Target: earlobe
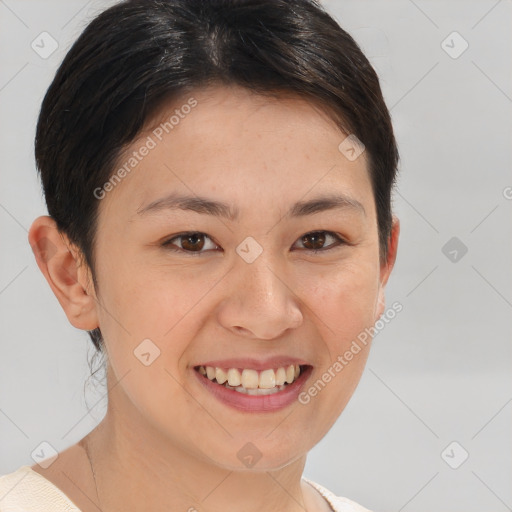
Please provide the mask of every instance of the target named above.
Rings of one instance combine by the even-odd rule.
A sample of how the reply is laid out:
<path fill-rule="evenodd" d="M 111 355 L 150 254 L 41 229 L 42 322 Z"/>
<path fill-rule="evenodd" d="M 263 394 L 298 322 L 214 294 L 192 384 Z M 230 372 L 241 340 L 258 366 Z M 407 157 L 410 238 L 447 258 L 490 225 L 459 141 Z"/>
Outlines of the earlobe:
<path fill-rule="evenodd" d="M 53 291 L 71 324 L 77 328 L 85 330 L 92 330 L 98 326 L 98 320 L 96 310 L 96 299 L 88 267 L 81 261 L 79 252 L 69 241 L 65 235 L 59 232 L 56 223 L 52 217 L 46 216 L 39 216 L 32 224 L 29 231 L 28 239 L 36 259 L 37 264 Z"/>
<path fill-rule="evenodd" d="M 400 222 L 397 217 L 393 216 L 392 227 L 388 245 L 387 260 L 381 267 L 379 287 L 376 310 L 375 313 L 375 322 L 383 315 L 385 308 L 385 288 L 396 260 L 400 228 Z"/>
<path fill-rule="evenodd" d="M 398 243 L 400 231 L 400 223 L 399 219 L 395 216 L 393 216 L 391 231 L 388 242 L 387 261 L 381 265 L 381 274 L 380 278 L 381 286 L 384 288 L 388 280 L 395 263 L 397 254 L 398 247 Z"/>
<path fill-rule="evenodd" d="M 375 322 L 380 319 L 380 318 L 383 314 L 385 309 L 385 295 L 384 288 L 383 286 L 379 286 L 379 290 L 378 294 L 377 303 L 375 310 L 374 322 Z"/>

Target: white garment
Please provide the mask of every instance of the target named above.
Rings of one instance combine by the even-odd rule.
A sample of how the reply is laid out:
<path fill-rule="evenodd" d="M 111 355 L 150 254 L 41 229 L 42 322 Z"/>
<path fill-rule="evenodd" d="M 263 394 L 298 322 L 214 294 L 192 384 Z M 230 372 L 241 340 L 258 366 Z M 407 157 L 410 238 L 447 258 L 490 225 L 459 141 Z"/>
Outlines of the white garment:
<path fill-rule="evenodd" d="M 82 512 L 60 489 L 29 466 L 24 465 L 14 472 L 0 476 L 0 512 Z M 370 512 L 369 510 L 346 498 L 338 497 L 320 485 L 303 477 L 304 480 L 320 492 L 330 505 L 334 512 Z"/>

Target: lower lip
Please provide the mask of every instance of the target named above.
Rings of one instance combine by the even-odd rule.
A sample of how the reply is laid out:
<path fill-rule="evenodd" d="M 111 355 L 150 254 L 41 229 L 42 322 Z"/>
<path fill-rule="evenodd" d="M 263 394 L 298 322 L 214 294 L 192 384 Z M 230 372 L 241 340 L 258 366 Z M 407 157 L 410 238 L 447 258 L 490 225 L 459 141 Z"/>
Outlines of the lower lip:
<path fill-rule="evenodd" d="M 245 412 L 252 412 L 256 413 L 277 411 L 284 408 L 297 401 L 301 390 L 312 371 L 312 366 L 307 366 L 293 383 L 288 385 L 281 391 L 272 394 L 259 396 L 244 394 L 227 388 L 211 381 L 194 369 L 191 369 L 204 387 L 221 402 L 238 410 Z"/>

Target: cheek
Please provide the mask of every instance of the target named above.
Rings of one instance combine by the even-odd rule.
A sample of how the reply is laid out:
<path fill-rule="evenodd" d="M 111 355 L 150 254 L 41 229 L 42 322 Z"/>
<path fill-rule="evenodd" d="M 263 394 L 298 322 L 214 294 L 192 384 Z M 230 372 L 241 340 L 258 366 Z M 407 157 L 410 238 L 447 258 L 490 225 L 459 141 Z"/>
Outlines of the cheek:
<path fill-rule="evenodd" d="M 193 333 L 199 331 L 208 316 L 208 292 L 218 297 L 224 274 L 217 268 L 204 269 L 198 274 L 197 266 L 174 268 L 162 268 L 150 271 L 145 265 L 130 265 L 127 258 L 109 272 L 105 272 L 100 276 L 106 292 L 102 298 L 104 307 L 100 310 L 102 331 L 109 340 L 120 339 L 124 348 L 129 347 L 131 352 L 145 339 L 150 339 L 164 352 L 168 365 L 176 366 L 176 361 L 186 348 L 187 336 L 183 332 Z M 374 322 L 374 307 L 378 291 L 378 266 L 371 261 L 355 257 L 335 265 L 325 265 L 318 269 L 312 264 L 303 267 L 290 277 L 291 292 L 289 300 L 303 302 L 306 308 L 303 312 L 304 318 L 314 324 L 320 339 L 317 361 L 331 360 L 346 350 L 345 346 Z"/>
<path fill-rule="evenodd" d="M 213 288 L 219 276 L 203 273 L 199 278 L 193 269 L 179 268 L 151 268 L 143 262 L 131 262 L 126 258 L 108 272 L 103 272 L 100 278 L 104 284 L 101 300 L 104 310 L 100 313 L 105 324 L 110 325 L 122 336 L 129 336 L 133 343 L 139 339 L 149 338 L 161 341 L 171 335 L 176 326 L 193 311 L 207 290 Z"/>
<path fill-rule="evenodd" d="M 322 436 L 330 429 L 350 400 L 360 380 L 369 354 L 371 339 L 368 334 L 368 328 L 373 325 L 375 301 L 378 293 L 377 276 L 371 265 L 363 265 L 359 264 L 346 266 L 309 283 L 310 297 L 309 307 L 314 311 L 316 329 L 319 333 L 317 360 L 318 364 L 313 378 L 300 396 L 300 403 L 309 410 L 309 417 L 318 418 L 316 423 L 318 431 Z"/>
<path fill-rule="evenodd" d="M 201 428 L 190 428 L 200 417 L 206 424 L 206 430 L 220 436 L 227 437 L 222 430 L 214 420 L 205 414 L 203 406 L 188 393 L 184 393 L 184 384 L 176 370 L 168 367 L 163 357 L 156 358 L 150 366 L 145 366 L 122 350 L 114 354 L 110 368 L 111 376 L 108 381 L 114 383 L 109 390 L 109 401 L 123 418 L 123 422 L 127 425 L 134 426 L 143 423 L 155 430 L 151 433 L 162 437 L 162 445 L 170 441 L 179 446 L 190 443 L 200 445 L 205 429 Z"/>
<path fill-rule="evenodd" d="M 100 277 L 106 291 L 102 298 L 101 329 L 106 342 L 109 362 L 113 373 L 112 382 L 119 382 L 116 395 L 111 398 L 124 412 L 129 412 L 133 406 L 146 418 L 152 418 L 155 427 L 162 432 L 168 430 L 170 425 L 186 427 L 200 411 L 197 406 L 183 390 L 184 367 L 185 361 L 182 357 L 193 335 L 194 329 L 192 324 L 199 308 L 200 299 L 204 291 L 205 282 L 177 278 L 177 273 L 168 272 L 165 280 L 161 274 L 158 278 L 145 267 L 130 266 L 124 261 L 114 272 L 104 274 Z M 178 421 L 175 417 L 177 409 L 183 411 Z"/>
<path fill-rule="evenodd" d="M 315 313 L 318 320 L 317 324 L 322 327 L 325 335 L 324 339 L 330 340 L 331 349 L 337 348 L 342 349 L 351 336 L 355 336 L 366 328 L 373 324 L 375 303 L 378 296 L 378 267 L 371 262 L 346 262 L 334 268 L 314 274 L 304 275 L 301 279 L 301 297 L 307 297 L 308 305 Z"/>

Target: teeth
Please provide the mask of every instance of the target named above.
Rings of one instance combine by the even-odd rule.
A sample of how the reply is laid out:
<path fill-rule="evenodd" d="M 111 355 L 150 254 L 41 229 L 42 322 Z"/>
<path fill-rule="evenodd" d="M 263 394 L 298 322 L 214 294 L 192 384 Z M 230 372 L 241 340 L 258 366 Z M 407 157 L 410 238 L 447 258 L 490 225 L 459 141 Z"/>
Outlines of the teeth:
<path fill-rule="evenodd" d="M 241 383 L 241 375 L 237 368 L 230 368 L 227 373 L 228 379 L 228 384 L 233 387 L 239 386 Z"/>
<path fill-rule="evenodd" d="M 281 367 L 277 369 L 276 374 L 276 386 L 284 385 L 284 384 L 286 380 L 286 370 L 282 367 Z"/>
<path fill-rule="evenodd" d="M 265 370 L 260 373 L 259 378 L 259 388 L 266 389 L 270 389 L 275 387 L 275 373 L 273 369 L 268 369 L 270 370 Z"/>
<path fill-rule="evenodd" d="M 254 395 L 268 394 L 282 390 L 286 384 L 290 384 L 296 380 L 300 374 L 300 365 L 291 365 L 284 367 L 280 367 L 275 370 L 271 369 L 264 370 L 259 372 L 252 369 L 243 369 L 242 372 L 236 368 L 225 369 L 216 367 L 206 366 L 202 366 L 198 367 L 199 373 L 206 376 L 209 380 L 214 381 L 231 389 L 235 389 L 243 393 Z"/>
<path fill-rule="evenodd" d="M 243 386 L 233 387 L 226 385 L 227 388 L 241 393 L 255 396 L 268 395 L 276 393 L 283 390 L 285 387 L 284 385 L 276 387 L 269 389 L 262 389 L 258 388 L 254 389 L 245 389 Z"/>
<path fill-rule="evenodd" d="M 294 365 L 289 365 L 286 369 L 286 377 L 285 382 L 289 383 L 293 382 L 293 381 L 295 377 L 295 370 Z"/>
<path fill-rule="evenodd" d="M 228 377 L 226 372 L 223 369 L 219 368 L 215 368 L 215 377 L 217 381 L 219 384 L 223 384 L 227 381 Z M 212 379 L 209 380 L 213 380 L 213 377 Z"/>
<path fill-rule="evenodd" d="M 259 382 L 259 376 L 257 370 L 247 369 L 242 370 L 241 382 L 242 386 L 246 389 L 254 389 L 258 388 Z"/>

